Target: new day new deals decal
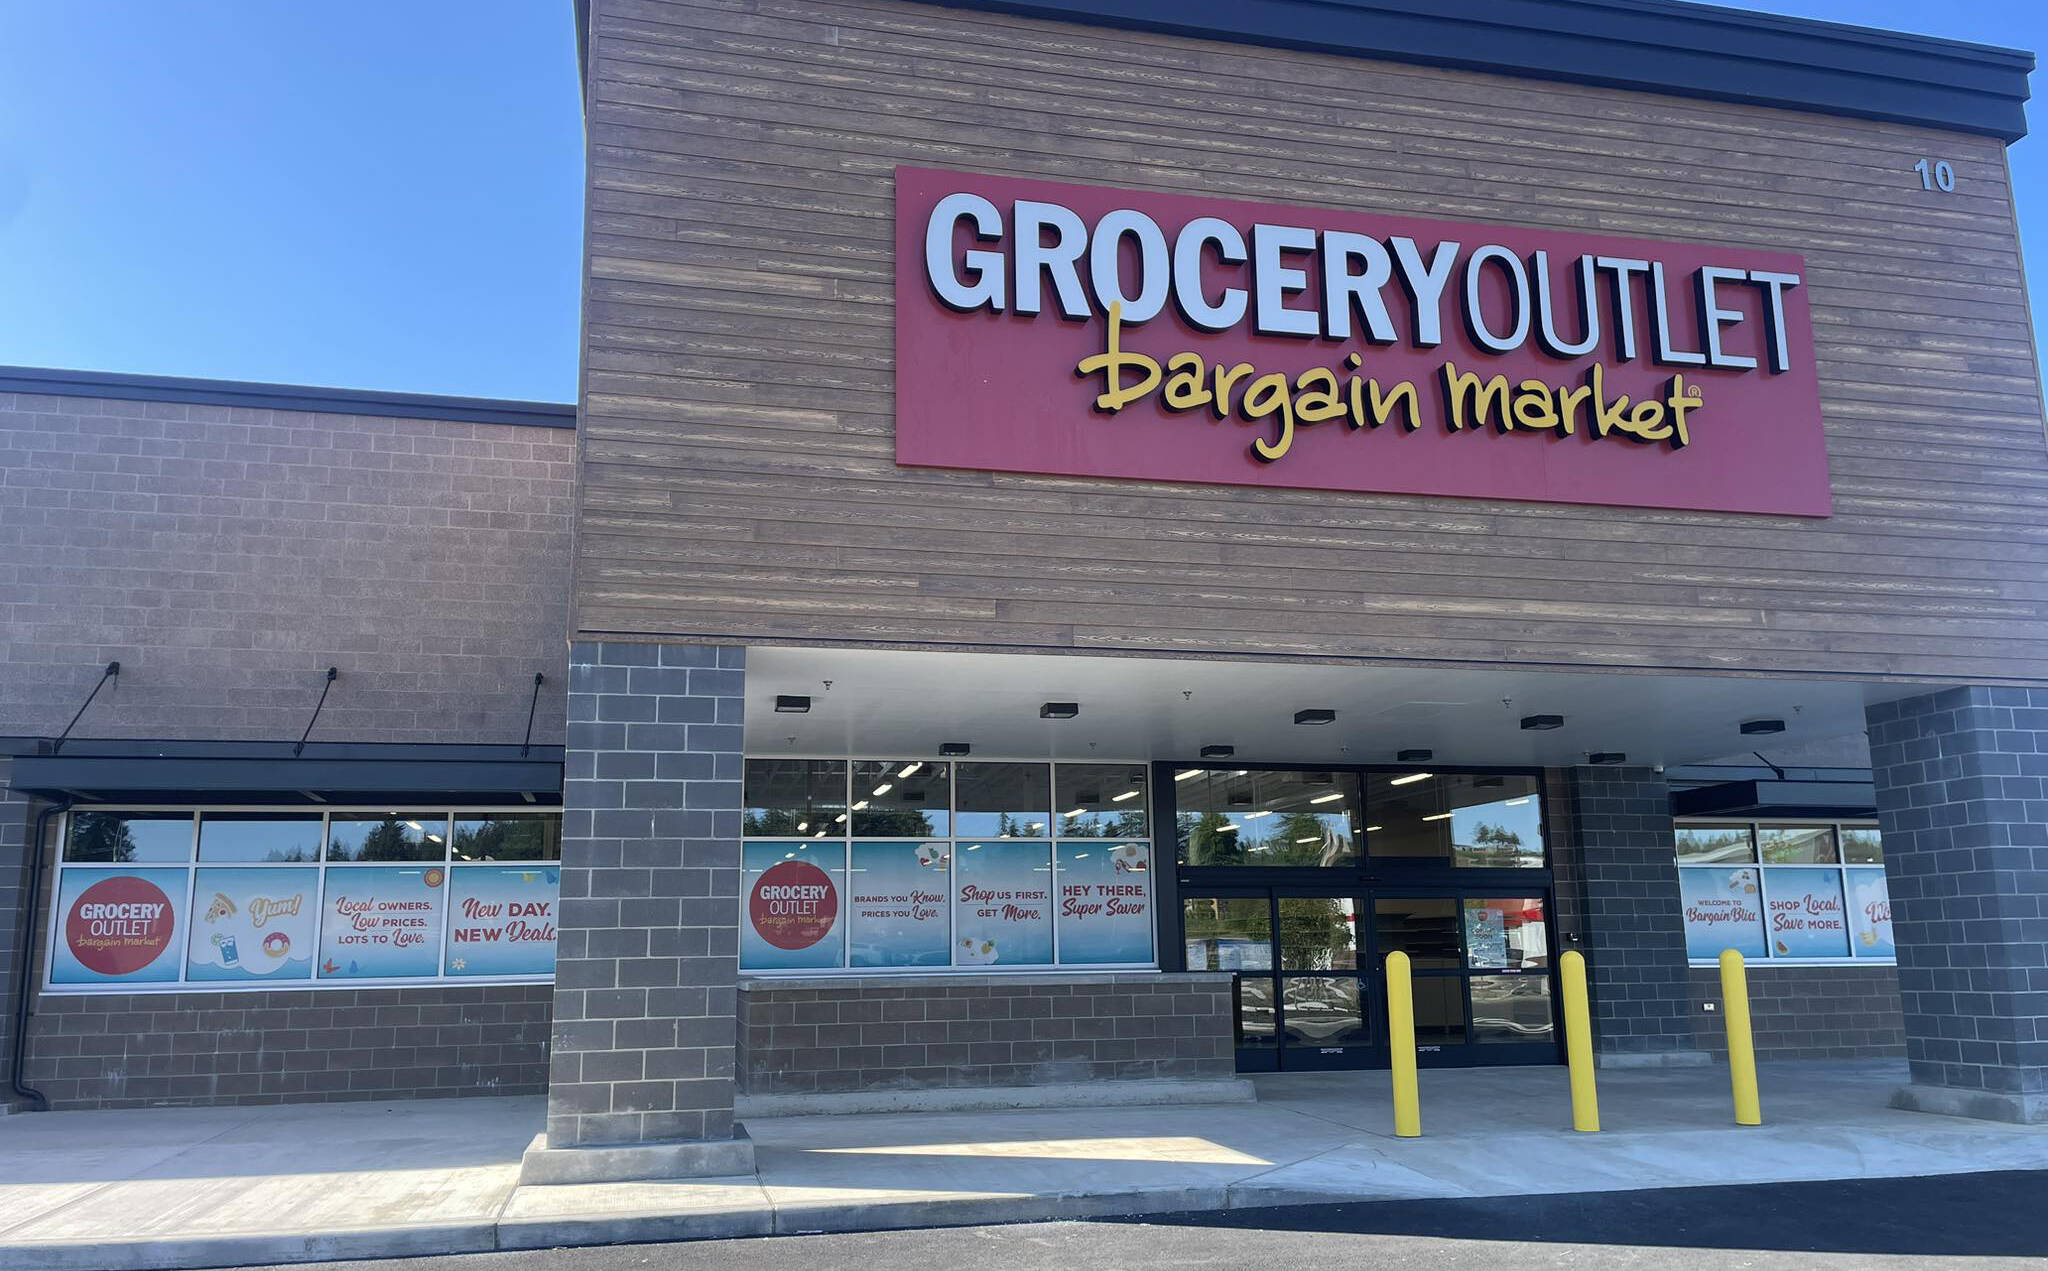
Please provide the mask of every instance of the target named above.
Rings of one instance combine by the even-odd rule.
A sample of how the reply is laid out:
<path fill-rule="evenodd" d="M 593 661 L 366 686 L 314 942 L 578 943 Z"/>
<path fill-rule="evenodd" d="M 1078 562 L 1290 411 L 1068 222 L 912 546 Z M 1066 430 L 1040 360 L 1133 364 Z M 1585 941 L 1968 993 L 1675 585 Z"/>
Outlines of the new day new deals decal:
<path fill-rule="evenodd" d="M 65 869 L 58 904 L 50 981 L 59 984 L 174 981 L 178 978 L 182 935 L 186 927 L 186 870 L 131 868 L 110 871 Z"/>
<path fill-rule="evenodd" d="M 319 872 L 317 868 L 252 869 L 200 868 L 195 879 L 194 902 L 199 910 L 189 945 L 187 979 L 199 981 L 277 981 L 310 979 L 313 964 Z"/>
<path fill-rule="evenodd" d="M 452 909 L 449 921 L 446 973 L 452 976 L 500 976 L 548 974 L 554 970 L 559 867 L 535 863 L 530 865 L 483 866 L 465 865 L 452 870 Z"/>
<path fill-rule="evenodd" d="M 1803 260 L 1784 253 L 1290 207 L 900 167 L 896 173 L 897 462 L 912 466 L 1826 516 L 1831 503 Z"/>

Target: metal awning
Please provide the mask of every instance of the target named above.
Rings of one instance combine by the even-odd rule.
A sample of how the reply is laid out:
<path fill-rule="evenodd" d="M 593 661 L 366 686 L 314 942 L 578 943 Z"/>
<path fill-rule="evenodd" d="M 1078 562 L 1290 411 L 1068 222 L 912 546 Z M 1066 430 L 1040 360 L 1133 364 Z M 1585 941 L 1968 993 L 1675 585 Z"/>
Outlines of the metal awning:
<path fill-rule="evenodd" d="M 1743 780 L 1676 790 L 1671 793 L 1671 812 L 1677 817 L 1840 818 L 1868 819 L 1876 816 L 1874 785 L 1871 781 Z"/>
<path fill-rule="evenodd" d="M 50 799 L 81 802 L 170 804 L 229 803 L 280 804 L 417 803 L 559 805 L 563 769 L 561 747 L 339 744 L 311 745 L 294 758 L 290 743 L 171 743 L 82 741 L 70 743 L 57 753 L 20 754 L 11 761 L 10 785 L 17 791 Z"/>

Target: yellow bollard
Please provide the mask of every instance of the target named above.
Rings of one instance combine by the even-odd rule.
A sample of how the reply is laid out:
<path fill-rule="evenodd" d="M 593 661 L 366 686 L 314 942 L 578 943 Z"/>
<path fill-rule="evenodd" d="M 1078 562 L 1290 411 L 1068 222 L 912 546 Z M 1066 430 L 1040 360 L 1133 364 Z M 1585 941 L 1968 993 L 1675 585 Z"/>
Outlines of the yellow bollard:
<path fill-rule="evenodd" d="M 1410 958 L 1405 952 L 1395 951 L 1386 959 L 1387 1006 L 1395 1120 L 1396 1137 L 1419 1137 L 1421 1133 Z"/>
<path fill-rule="evenodd" d="M 1729 948 L 1720 954 L 1719 963 L 1727 1044 L 1736 1123 L 1740 1125 L 1762 1125 L 1744 961 L 1740 952 Z"/>
<path fill-rule="evenodd" d="M 1599 1132 L 1600 1126 L 1589 1013 L 1585 964 L 1582 954 L 1575 950 L 1565 952 L 1560 960 L 1567 1055 L 1569 1068 L 1574 1130 L 1582 1132 Z"/>

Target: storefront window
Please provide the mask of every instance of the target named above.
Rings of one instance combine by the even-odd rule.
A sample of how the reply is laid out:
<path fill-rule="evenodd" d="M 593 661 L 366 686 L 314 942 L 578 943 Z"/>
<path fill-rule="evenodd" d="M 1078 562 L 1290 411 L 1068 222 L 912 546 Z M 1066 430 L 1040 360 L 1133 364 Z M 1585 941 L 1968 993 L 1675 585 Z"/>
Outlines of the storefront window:
<path fill-rule="evenodd" d="M 1183 899 L 1183 936 L 1186 948 L 1186 963 L 1188 970 L 1272 970 L 1271 912 L 1266 898 L 1222 897 L 1187 897 Z"/>
<path fill-rule="evenodd" d="M 1157 964 L 1145 765 L 941 761 L 916 756 L 891 759 L 747 761 L 741 965 L 743 971 L 1082 966 L 1149 967 Z M 785 826 L 791 833 L 759 834 L 766 826 Z M 1054 838 L 1054 828 L 1073 830 L 1072 838 Z"/>
<path fill-rule="evenodd" d="M 1360 785 L 1355 774 L 1320 771 L 1269 771 L 1188 769 L 1176 773 L 1176 836 L 1181 862 L 1193 866 L 1321 866 L 1356 864 L 1361 823 Z"/>
<path fill-rule="evenodd" d="M 847 762 L 843 760 L 795 760 L 747 760 L 744 766 L 743 799 L 743 827 L 745 835 L 767 835 L 825 837 L 844 836 L 847 832 Z"/>
<path fill-rule="evenodd" d="M 949 764 L 916 760 L 857 761 L 852 764 L 852 834 L 857 837 L 895 838 L 948 836 L 950 830 L 951 770 Z"/>
<path fill-rule="evenodd" d="M 1367 780 L 1367 852 L 1371 858 L 1426 860 L 1473 868 L 1541 868 L 1546 860 L 1539 782 L 1534 776 L 1505 774 L 1374 773 Z"/>
<path fill-rule="evenodd" d="M 560 870 L 558 813 L 450 811 L 444 808 L 311 812 L 247 809 L 73 812 L 68 819 L 51 925 L 48 984 L 63 991 L 281 984 L 398 984 L 451 979 L 544 979 L 553 974 Z"/>
<path fill-rule="evenodd" d="M 1059 833 L 1062 838 L 1106 838 L 1140 840 L 1149 836 L 1146 799 L 1147 771 L 1144 765 L 1104 765 L 1060 764 L 1056 770 L 1055 809 L 1058 815 Z"/>
<path fill-rule="evenodd" d="M 1895 957 L 1881 842 L 1875 826 L 1824 823 L 1699 822 L 1676 827 L 1680 890 L 1689 957 L 1704 963 L 1733 948 L 1747 958 L 1777 961 L 1826 961 Z"/>
<path fill-rule="evenodd" d="M 1473 1041 L 1480 1044 L 1500 1043 L 1552 1042 L 1554 1035 L 1554 1020 L 1549 977 L 1541 975 L 1472 976 L 1469 981 Z"/>

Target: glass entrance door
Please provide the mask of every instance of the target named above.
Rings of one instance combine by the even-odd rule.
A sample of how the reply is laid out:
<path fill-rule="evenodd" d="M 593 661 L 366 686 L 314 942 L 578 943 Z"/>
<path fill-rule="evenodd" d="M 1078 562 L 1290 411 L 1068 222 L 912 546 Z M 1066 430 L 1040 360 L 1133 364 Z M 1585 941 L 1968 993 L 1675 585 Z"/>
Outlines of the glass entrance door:
<path fill-rule="evenodd" d="M 1410 894 L 1373 894 L 1374 968 L 1383 977 L 1386 956 L 1397 949 L 1408 953 L 1411 963 L 1418 1064 L 1452 1066 L 1557 1062 L 1558 1029 L 1552 984 L 1547 895 L 1510 895 L 1492 889 Z"/>
<path fill-rule="evenodd" d="M 1228 970 L 1236 973 L 1237 1055 L 1240 1072 L 1367 1067 L 1380 1062 L 1378 1006 L 1361 953 L 1364 946 L 1359 897 L 1338 892 L 1287 888 L 1244 889 L 1183 897 L 1183 927 L 1188 969 Z"/>

